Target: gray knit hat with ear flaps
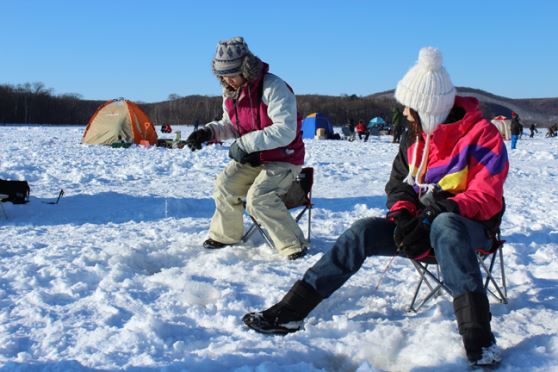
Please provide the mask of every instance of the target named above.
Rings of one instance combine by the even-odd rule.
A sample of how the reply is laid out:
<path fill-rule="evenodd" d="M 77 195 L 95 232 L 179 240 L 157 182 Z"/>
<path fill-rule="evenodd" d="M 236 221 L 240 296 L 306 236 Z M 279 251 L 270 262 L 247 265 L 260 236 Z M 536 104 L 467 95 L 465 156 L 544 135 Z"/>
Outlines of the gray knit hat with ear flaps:
<path fill-rule="evenodd" d="M 215 56 L 212 62 L 213 72 L 218 76 L 229 76 L 240 75 L 242 64 L 246 55 L 251 54 L 246 43 L 242 37 L 235 37 L 230 39 L 218 42 L 217 48 Z"/>

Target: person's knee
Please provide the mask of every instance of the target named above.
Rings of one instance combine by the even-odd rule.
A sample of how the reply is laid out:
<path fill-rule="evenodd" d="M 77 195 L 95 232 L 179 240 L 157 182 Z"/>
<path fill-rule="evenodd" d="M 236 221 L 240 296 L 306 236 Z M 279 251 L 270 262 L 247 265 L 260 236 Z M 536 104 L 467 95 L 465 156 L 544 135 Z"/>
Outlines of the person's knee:
<path fill-rule="evenodd" d="M 253 216 L 258 213 L 258 211 L 268 208 L 271 204 L 275 204 L 273 199 L 278 198 L 274 192 L 269 193 L 265 194 L 260 194 L 250 189 L 246 196 L 246 209 L 249 214 Z M 280 204 L 275 207 L 280 208 L 282 207 Z"/>
<path fill-rule="evenodd" d="M 351 225 L 349 229 L 345 231 L 343 235 L 349 237 L 358 241 L 366 241 L 372 237 L 377 229 L 376 225 L 377 225 L 377 218 L 365 218 L 356 221 Z"/>
<path fill-rule="evenodd" d="M 431 231 L 443 231 L 454 226 L 459 223 L 461 217 L 457 214 L 452 212 L 443 212 L 436 217 L 433 221 L 431 227 Z"/>
<path fill-rule="evenodd" d="M 460 224 L 460 217 L 458 214 L 450 212 L 444 212 L 437 216 L 432 222 L 430 235 L 432 240 L 434 240 L 439 236 L 443 234 L 447 234 L 455 230 Z"/>

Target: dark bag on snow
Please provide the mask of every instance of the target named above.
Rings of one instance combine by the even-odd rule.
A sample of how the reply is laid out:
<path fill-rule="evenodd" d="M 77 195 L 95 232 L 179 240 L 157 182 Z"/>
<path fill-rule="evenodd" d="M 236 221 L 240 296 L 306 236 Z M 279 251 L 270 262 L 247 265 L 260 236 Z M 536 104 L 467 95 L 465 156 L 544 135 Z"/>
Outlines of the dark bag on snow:
<path fill-rule="evenodd" d="M 0 194 L 8 195 L 8 197 L 1 200 L 3 202 L 10 201 L 14 204 L 23 204 L 28 202 L 29 200 L 30 189 L 27 181 L 14 181 L 0 180 Z"/>

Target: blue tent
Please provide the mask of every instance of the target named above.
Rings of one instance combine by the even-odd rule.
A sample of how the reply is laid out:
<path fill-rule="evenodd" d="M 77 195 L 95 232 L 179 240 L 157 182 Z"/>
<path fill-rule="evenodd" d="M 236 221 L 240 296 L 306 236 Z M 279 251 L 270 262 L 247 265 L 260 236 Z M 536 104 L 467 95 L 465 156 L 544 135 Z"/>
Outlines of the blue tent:
<path fill-rule="evenodd" d="M 367 124 L 368 129 L 372 129 L 374 127 L 379 127 L 381 130 L 386 124 L 383 118 L 379 117 L 374 117 L 369 121 L 368 126 Z"/>
<path fill-rule="evenodd" d="M 303 138 L 314 138 L 316 134 L 316 130 L 320 128 L 325 128 L 327 139 L 333 135 L 333 127 L 328 118 L 320 113 L 314 113 L 309 115 L 303 120 L 302 124 Z"/>
<path fill-rule="evenodd" d="M 386 127 L 386 123 L 383 118 L 379 117 L 375 117 L 371 119 L 367 125 L 367 127 L 371 135 L 380 135 L 380 131 L 384 129 Z"/>

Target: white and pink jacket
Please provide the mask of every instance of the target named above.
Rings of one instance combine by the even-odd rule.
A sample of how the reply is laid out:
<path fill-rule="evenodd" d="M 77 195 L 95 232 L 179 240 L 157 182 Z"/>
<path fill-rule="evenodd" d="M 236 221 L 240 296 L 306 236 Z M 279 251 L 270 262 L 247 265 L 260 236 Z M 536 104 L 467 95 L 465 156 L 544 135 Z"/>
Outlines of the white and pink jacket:
<path fill-rule="evenodd" d="M 303 165 L 305 152 L 301 134 L 301 121 L 297 114 L 296 98 L 290 87 L 278 77 L 268 72 L 268 65 L 264 64 L 262 74 L 256 79 L 243 87 L 236 98 L 223 98 L 223 116 L 221 120 L 209 123 L 205 126 L 212 130 L 214 140 L 221 141 L 236 138 L 239 145 L 246 153 L 260 152 L 260 159 L 262 163 L 277 162 L 286 162 L 296 165 Z"/>

